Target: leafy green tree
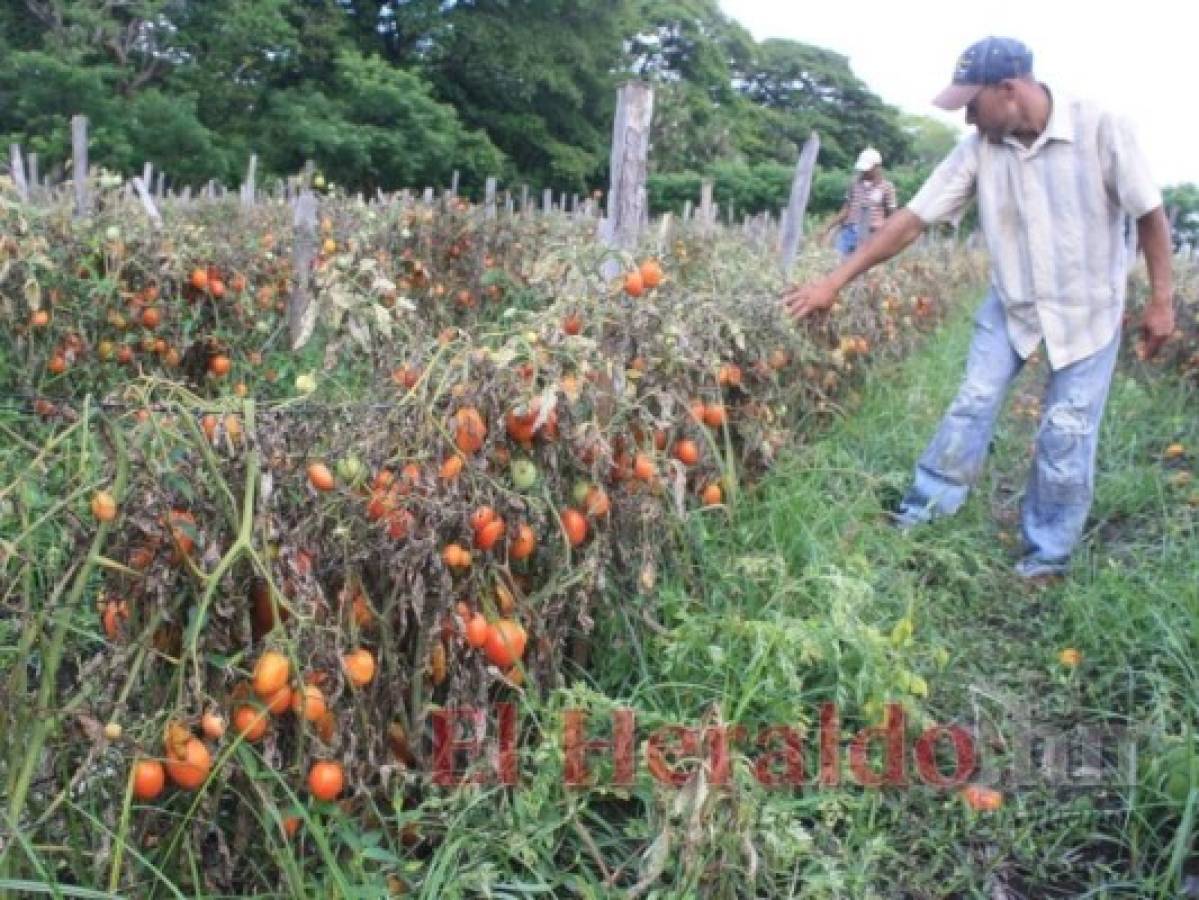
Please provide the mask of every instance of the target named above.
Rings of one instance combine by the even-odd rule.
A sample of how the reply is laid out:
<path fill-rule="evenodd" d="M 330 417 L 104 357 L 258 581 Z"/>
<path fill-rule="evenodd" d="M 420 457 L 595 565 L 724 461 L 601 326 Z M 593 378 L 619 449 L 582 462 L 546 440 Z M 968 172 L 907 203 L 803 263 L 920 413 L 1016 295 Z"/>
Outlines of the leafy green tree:
<path fill-rule="evenodd" d="M 1191 182 L 1168 187 L 1163 190 L 1164 207 L 1174 215 L 1173 241 L 1176 250 L 1199 247 L 1199 186 Z"/>
<path fill-rule="evenodd" d="M 781 162 L 795 150 L 783 151 L 801 144 L 814 128 L 821 136 L 821 162 L 830 166 L 851 166 L 858 152 L 868 145 L 876 147 L 891 164 L 903 163 L 910 155 L 910 138 L 899 126 L 896 111 L 887 105 L 853 74 L 845 57 L 824 49 L 788 40 L 770 39 L 759 46 L 754 66 L 741 74 L 740 89 L 747 98 L 771 114 L 763 121 L 764 141 Z"/>
<path fill-rule="evenodd" d="M 433 82 L 436 96 L 456 109 L 467 127 L 483 129 L 522 174 L 540 184 L 581 191 L 603 174 L 608 161 L 615 96 L 624 39 L 631 27 L 630 7 L 626 1 L 584 2 L 577 0 L 539 0 L 521 3 L 518 16 L 511 3 L 498 0 L 453 3 L 445 14 L 450 26 L 438 32 L 424 52 L 420 70 Z"/>
<path fill-rule="evenodd" d="M 903 114 L 899 120 L 899 126 L 910 136 L 912 161 L 923 166 L 934 166 L 949 154 L 962 137 L 958 130 L 938 120 L 928 117 L 912 114 Z"/>
<path fill-rule="evenodd" d="M 366 57 L 351 49 L 339 55 L 328 93 L 301 87 L 275 92 L 267 100 L 260 122 L 259 150 L 272 171 L 295 171 L 309 158 L 316 160 L 335 182 L 371 190 L 378 185 L 386 189 L 425 184 L 447 184 L 455 167 L 478 183 L 489 174 L 503 172 L 505 159 L 484 134 L 466 129 L 451 108 L 432 99 L 430 87 L 413 74 L 391 67 L 379 57 Z"/>

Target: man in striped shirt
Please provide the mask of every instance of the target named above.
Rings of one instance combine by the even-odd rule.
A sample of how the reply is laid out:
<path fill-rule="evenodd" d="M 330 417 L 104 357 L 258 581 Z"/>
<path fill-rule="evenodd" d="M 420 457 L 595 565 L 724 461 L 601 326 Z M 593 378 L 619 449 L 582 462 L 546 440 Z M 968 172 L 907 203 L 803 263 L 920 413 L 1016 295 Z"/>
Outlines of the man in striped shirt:
<path fill-rule="evenodd" d="M 897 201 L 895 187 L 883 174 L 881 153 L 869 146 L 860 153 L 855 164 L 854 178 L 847 191 L 843 207 L 830 222 L 822 234 L 822 240 L 837 226 L 841 226 L 837 244 L 838 249 L 843 257 L 851 255 L 861 243 L 882 227 L 887 217 L 896 211 Z"/>
<path fill-rule="evenodd" d="M 957 511 L 980 472 L 1006 390 L 1030 354 L 1044 341 L 1052 373 L 1021 516 L 1027 553 L 1015 567 L 1020 576 L 1033 578 L 1063 573 L 1083 529 L 1092 499 L 1097 438 L 1120 339 L 1129 257 L 1124 224 L 1131 217 L 1147 262 L 1152 292 L 1139 322 L 1148 355 L 1154 355 L 1174 329 L 1170 236 L 1162 201 L 1128 122 L 1091 103 L 1062 96 L 1032 77 L 1032 53 L 1017 40 L 990 37 L 971 46 L 958 61 L 951 85 L 933 101 L 944 109 L 966 108 L 966 123 L 977 128 L 941 163 L 915 197 L 868 242 L 823 279 L 789 289 L 782 300 L 796 319 L 830 307 L 845 284 L 912 244 L 928 224 L 950 220 L 977 199 L 981 229 L 991 258 L 990 290 L 978 312 L 963 385 L 917 465 L 913 483 L 893 518 L 904 529 Z"/>

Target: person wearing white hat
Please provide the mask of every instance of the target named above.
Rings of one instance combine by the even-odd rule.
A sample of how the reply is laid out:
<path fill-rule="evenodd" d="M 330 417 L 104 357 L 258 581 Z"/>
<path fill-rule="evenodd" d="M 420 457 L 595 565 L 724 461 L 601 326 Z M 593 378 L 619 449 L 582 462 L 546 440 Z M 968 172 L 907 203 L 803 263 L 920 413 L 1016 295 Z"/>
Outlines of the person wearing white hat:
<path fill-rule="evenodd" d="M 854 168 L 855 172 L 853 180 L 848 188 L 843 206 L 826 227 L 821 237 L 825 241 L 834 228 L 841 227 L 836 246 L 843 257 L 849 256 L 874 232 L 881 228 L 887 217 L 897 210 L 895 186 L 883 176 L 882 157 L 878 150 L 868 147 L 859 154 Z"/>

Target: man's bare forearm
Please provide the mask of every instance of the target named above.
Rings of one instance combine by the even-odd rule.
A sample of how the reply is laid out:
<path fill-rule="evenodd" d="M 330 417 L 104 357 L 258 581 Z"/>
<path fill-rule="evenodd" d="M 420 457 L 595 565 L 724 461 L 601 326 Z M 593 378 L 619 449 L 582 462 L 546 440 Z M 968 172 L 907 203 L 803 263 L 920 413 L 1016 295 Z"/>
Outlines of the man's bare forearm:
<path fill-rule="evenodd" d="M 1172 305 L 1173 299 L 1172 249 L 1169 229 L 1169 224 L 1162 207 L 1158 207 L 1137 220 L 1138 239 L 1145 254 L 1151 289 L 1150 304 Z"/>
<path fill-rule="evenodd" d="M 924 222 L 908 209 L 900 209 L 886 220 L 883 226 L 873 235 L 852 255 L 828 276 L 835 281 L 838 291 L 861 274 L 896 255 L 916 240 L 926 228 Z"/>

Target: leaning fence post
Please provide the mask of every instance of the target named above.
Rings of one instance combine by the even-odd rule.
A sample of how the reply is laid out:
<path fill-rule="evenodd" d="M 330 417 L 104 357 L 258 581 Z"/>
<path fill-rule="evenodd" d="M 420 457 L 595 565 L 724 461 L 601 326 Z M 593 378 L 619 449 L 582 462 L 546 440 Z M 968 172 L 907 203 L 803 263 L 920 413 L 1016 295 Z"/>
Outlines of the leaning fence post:
<path fill-rule="evenodd" d="M 19 144 L 13 142 L 10 147 L 11 172 L 15 187 L 20 198 L 24 202 L 29 201 L 29 192 L 21 150 Z"/>
<path fill-rule="evenodd" d="M 138 196 L 154 229 L 156 230 L 161 228 L 163 223 L 161 216 L 155 205 L 143 179 L 135 176 L 132 180 L 132 185 Z"/>
<path fill-rule="evenodd" d="M 309 293 L 310 268 L 315 255 L 317 242 L 317 199 L 311 191 L 305 187 L 301 193 L 295 207 L 294 222 L 294 243 L 293 256 L 296 285 L 289 300 L 288 313 L 288 324 L 292 350 L 297 350 L 307 342 L 315 327 L 315 308 Z"/>
<path fill-rule="evenodd" d="M 798 160 L 793 180 L 786 222 L 781 243 L 781 265 L 784 275 L 789 272 L 802 242 L 803 225 L 808 201 L 812 178 L 820 143 L 817 132 L 812 132 L 805 144 Z"/>
<path fill-rule="evenodd" d="M 608 194 L 607 217 L 600 222 L 600 236 L 607 246 L 631 251 L 636 246 L 646 211 L 646 180 L 654 94 L 652 86 L 646 82 L 632 81 L 619 88 L 614 125 L 610 164 L 611 179 Z M 606 278 L 616 277 L 621 267 L 619 260 L 610 257 L 601 269 Z"/>
<path fill-rule="evenodd" d="M 88 183 L 88 121 L 86 116 L 76 115 L 71 118 L 71 127 L 73 154 L 73 178 L 75 198 L 75 218 L 82 218 L 87 215 L 89 208 Z"/>

